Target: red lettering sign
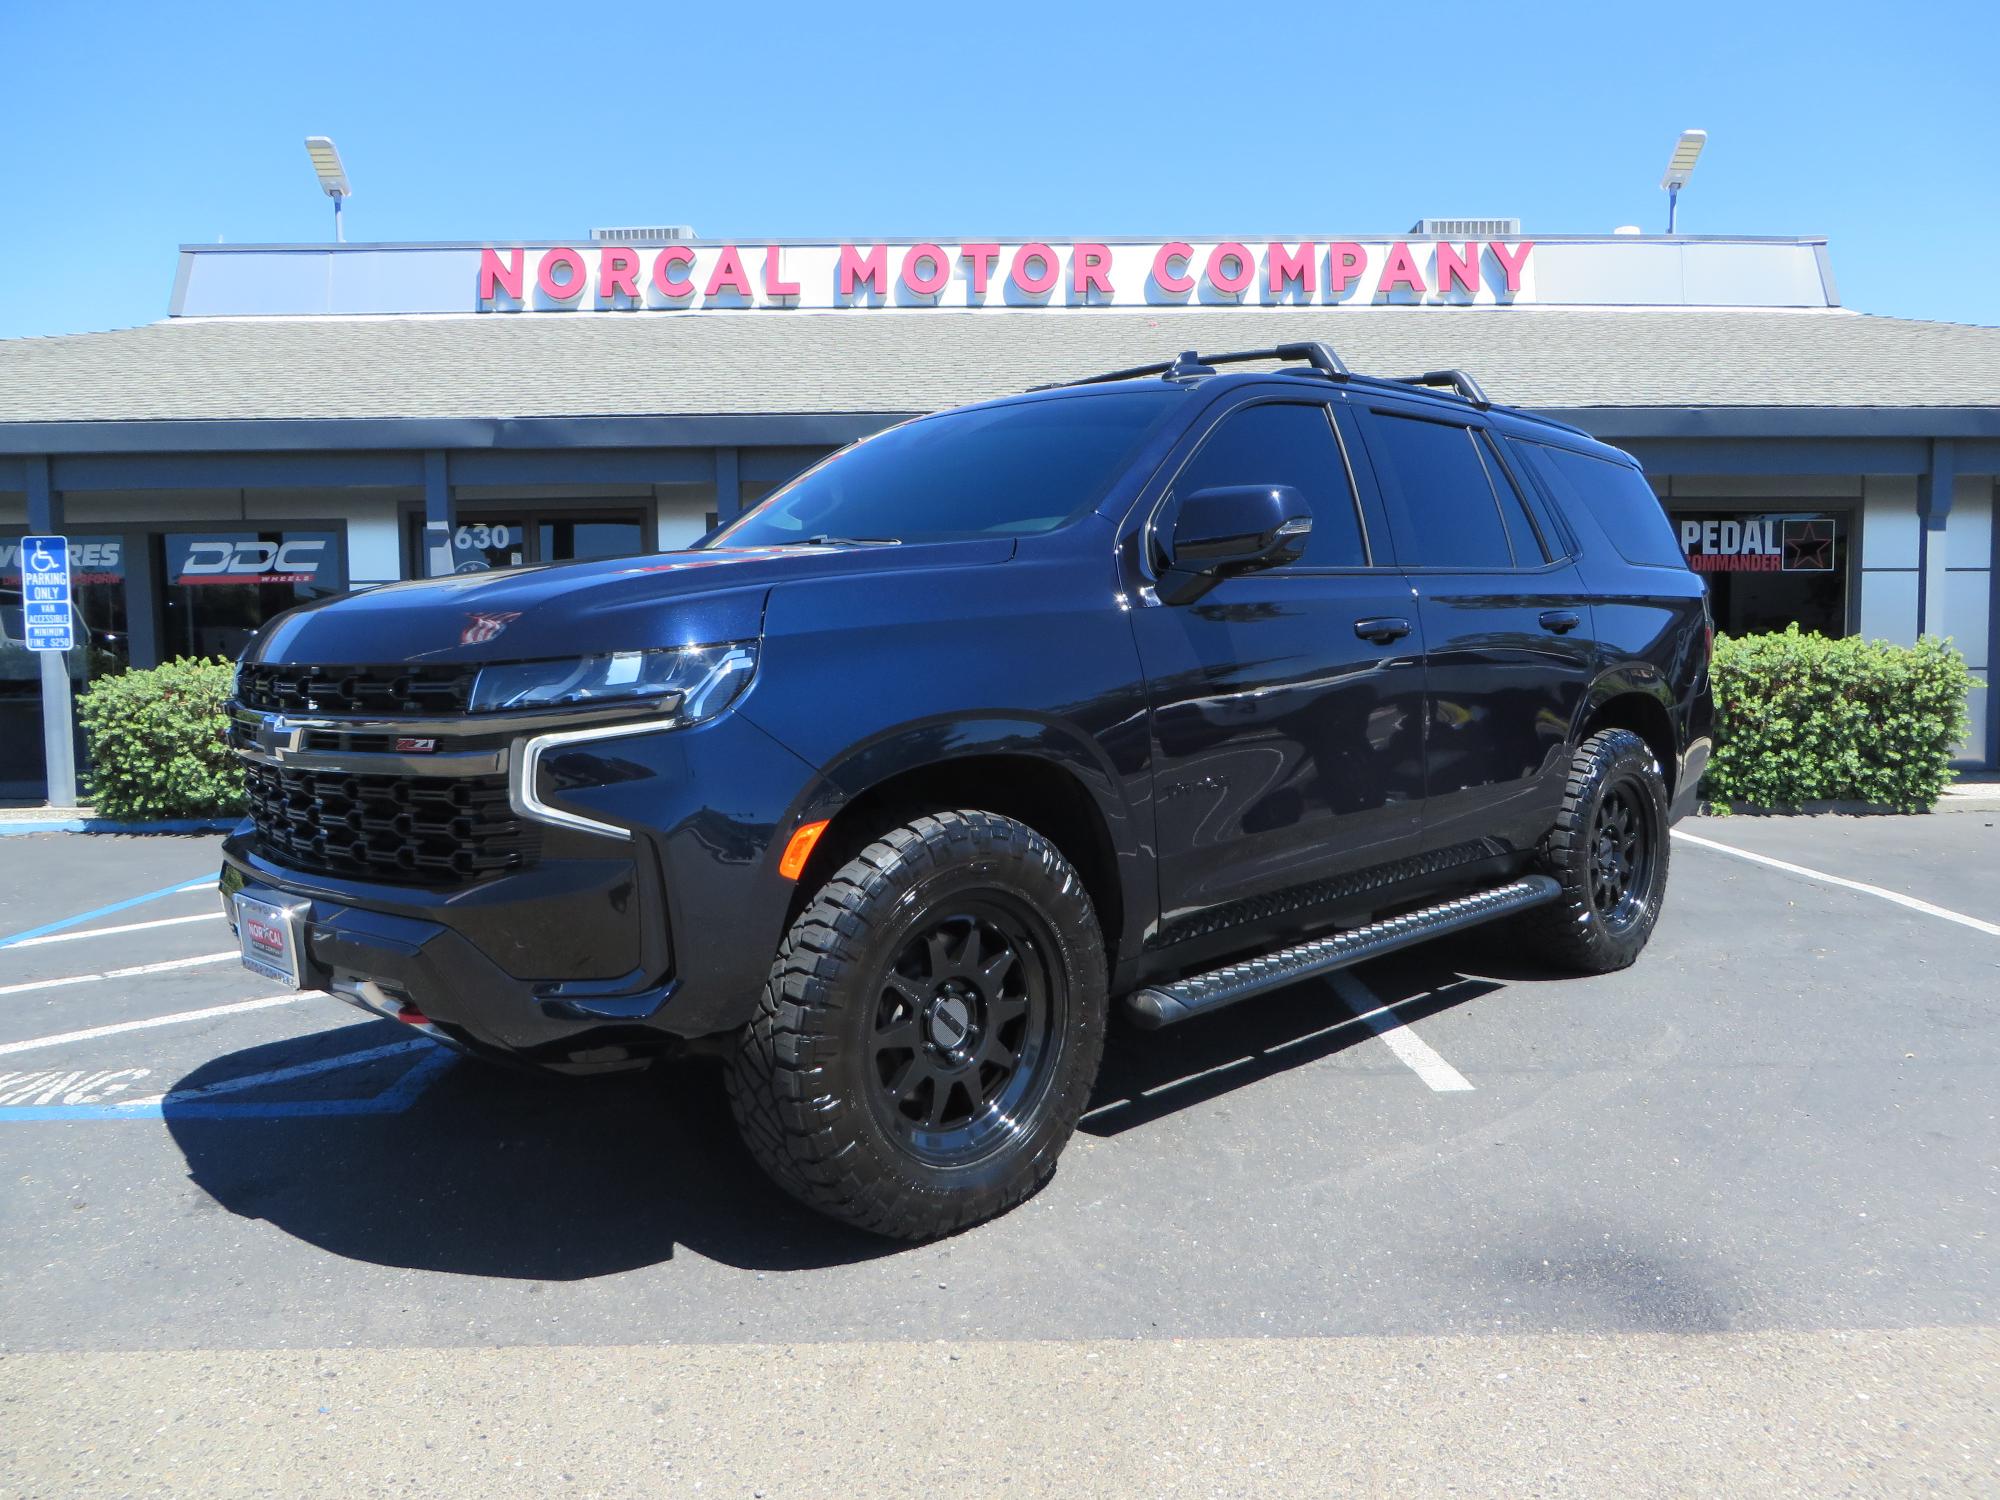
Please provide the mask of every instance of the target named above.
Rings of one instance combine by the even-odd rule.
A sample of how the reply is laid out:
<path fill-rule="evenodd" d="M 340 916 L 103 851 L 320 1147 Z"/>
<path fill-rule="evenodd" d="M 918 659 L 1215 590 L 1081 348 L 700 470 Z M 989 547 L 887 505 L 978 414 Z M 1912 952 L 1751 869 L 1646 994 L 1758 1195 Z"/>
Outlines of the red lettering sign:
<path fill-rule="evenodd" d="M 1152 277 L 1156 285 L 1163 291 L 1173 295 L 1183 295 L 1194 290 L 1195 280 L 1183 272 L 1193 255 L 1192 246 L 1185 242 L 1168 242 L 1160 247 L 1153 260 Z"/>
<path fill-rule="evenodd" d="M 839 293 L 842 298 L 852 298 L 862 280 L 868 282 L 877 295 L 887 296 L 887 245 L 876 244 L 864 258 L 851 243 L 840 247 L 837 271 Z"/>

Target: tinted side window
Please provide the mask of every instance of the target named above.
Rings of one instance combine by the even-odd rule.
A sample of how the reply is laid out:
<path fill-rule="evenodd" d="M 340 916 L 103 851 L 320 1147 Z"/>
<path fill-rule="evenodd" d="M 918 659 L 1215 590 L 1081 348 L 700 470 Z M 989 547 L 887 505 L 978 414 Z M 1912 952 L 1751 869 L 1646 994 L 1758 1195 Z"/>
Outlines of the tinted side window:
<path fill-rule="evenodd" d="M 1369 450 L 1378 464 L 1389 469 L 1401 497 L 1416 555 L 1402 559 L 1407 565 L 1429 567 L 1512 568 L 1514 555 L 1493 488 L 1471 429 L 1375 411 L 1368 429 Z"/>
<path fill-rule="evenodd" d="M 1594 518 L 1621 556 L 1635 564 L 1670 567 L 1684 567 L 1683 555 L 1663 507 L 1642 475 L 1629 466 L 1562 449 L 1535 444 L 1551 476 L 1559 499 L 1573 511 L 1584 511 Z"/>
<path fill-rule="evenodd" d="M 1269 403 L 1238 409 L 1223 419 L 1177 477 L 1172 493 L 1180 498 L 1206 488 L 1237 485 L 1291 485 L 1303 495 L 1311 509 L 1313 527 L 1302 563 L 1316 567 L 1367 567 L 1368 558 L 1349 477 L 1326 408 L 1316 404 Z"/>
<path fill-rule="evenodd" d="M 1519 492 L 1486 435 L 1480 433 L 1476 442 L 1498 500 L 1516 563 L 1520 566 L 1531 567 L 1548 561 L 1550 556 Z"/>

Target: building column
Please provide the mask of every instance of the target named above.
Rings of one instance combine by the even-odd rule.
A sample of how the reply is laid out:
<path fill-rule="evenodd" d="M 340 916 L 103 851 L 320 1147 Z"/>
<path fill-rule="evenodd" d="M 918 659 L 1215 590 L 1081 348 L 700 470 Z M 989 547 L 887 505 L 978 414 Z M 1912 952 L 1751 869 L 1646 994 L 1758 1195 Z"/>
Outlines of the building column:
<path fill-rule="evenodd" d="M 715 449 L 717 512 L 719 523 L 726 524 L 736 519 L 741 513 L 741 495 L 739 451 L 733 447 Z"/>
<path fill-rule="evenodd" d="M 164 657 L 158 587 L 151 563 L 151 533 L 128 529 L 122 535 L 121 549 L 124 561 L 124 595 L 127 614 L 129 663 L 134 668 L 151 668 L 160 665 Z"/>
<path fill-rule="evenodd" d="M 1931 442 L 1928 470 L 1918 477 L 1918 635 L 1946 636 L 1946 572 L 1948 565 L 1946 530 L 1957 476 L 1956 453 L 1951 439 L 1936 439 Z"/>
<path fill-rule="evenodd" d="M 425 577 L 440 577 L 453 572 L 452 536 L 454 529 L 454 509 L 448 473 L 447 455 L 441 449 L 424 452 L 424 483 L 425 517 L 423 556 L 417 561 Z"/>
<path fill-rule="evenodd" d="M 1996 678 L 2000 678 L 2000 475 L 1990 479 L 1988 606 L 1988 633 L 1986 647 L 1986 708 L 1985 769 L 2000 769 L 2000 686 L 1996 686 Z"/>
<path fill-rule="evenodd" d="M 40 673 L 42 726 L 45 761 L 45 796 L 50 806 L 65 807 L 77 805 L 77 784 L 72 689 L 68 668 L 68 652 L 36 651 Z M 52 488 L 48 456 L 38 455 L 24 458 L 28 535 L 61 535 L 63 522 L 61 497 Z"/>

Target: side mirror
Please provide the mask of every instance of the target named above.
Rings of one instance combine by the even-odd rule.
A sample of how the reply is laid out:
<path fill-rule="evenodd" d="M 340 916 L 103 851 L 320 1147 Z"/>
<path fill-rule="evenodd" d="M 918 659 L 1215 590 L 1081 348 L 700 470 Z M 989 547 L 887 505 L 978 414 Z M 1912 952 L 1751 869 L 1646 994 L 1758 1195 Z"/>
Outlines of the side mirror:
<path fill-rule="evenodd" d="M 1303 553 L 1312 525 L 1309 507 L 1296 488 L 1286 485 L 1220 486 L 1197 491 L 1181 501 L 1170 540 L 1168 568 L 1161 581 L 1161 597 L 1171 603 L 1191 602 L 1226 574 L 1256 570 L 1294 561 Z"/>

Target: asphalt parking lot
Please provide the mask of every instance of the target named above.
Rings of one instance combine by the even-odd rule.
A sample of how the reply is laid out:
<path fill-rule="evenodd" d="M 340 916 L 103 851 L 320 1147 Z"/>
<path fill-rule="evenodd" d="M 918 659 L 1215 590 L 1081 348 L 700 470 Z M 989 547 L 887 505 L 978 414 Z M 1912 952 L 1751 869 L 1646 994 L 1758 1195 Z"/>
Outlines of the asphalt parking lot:
<path fill-rule="evenodd" d="M 0 1493 L 427 1494 L 447 1478 L 475 1493 L 866 1493 L 899 1464 L 912 1494 L 999 1474 L 1008 1493 L 1259 1493 L 1368 1487 L 1424 1493 L 1990 1492 L 2000 1484 L 2000 1122 L 2000 814 L 1689 822 L 1681 827 L 1665 917 L 1638 967 L 1603 979 L 1562 978 L 1522 965 L 1491 932 L 1388 960 L 1164 1033 L 1117 1032 L 1094 1104 L 1051 1186 L 1015 1214 L 939 1245 L 899 1247 L 830 1227 L 768 1187 L 735 1141 L 715 1078 L 697 1064 L 615 1081 L 542 1080 L 480 1066 L 320 995 L 288 996 L 238 966 L 210 884 L 216 839 L 41 835 L 0 838 Z"/>

